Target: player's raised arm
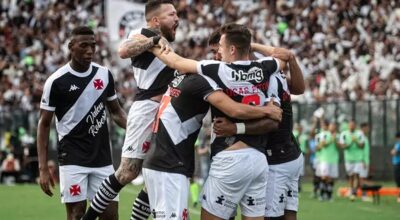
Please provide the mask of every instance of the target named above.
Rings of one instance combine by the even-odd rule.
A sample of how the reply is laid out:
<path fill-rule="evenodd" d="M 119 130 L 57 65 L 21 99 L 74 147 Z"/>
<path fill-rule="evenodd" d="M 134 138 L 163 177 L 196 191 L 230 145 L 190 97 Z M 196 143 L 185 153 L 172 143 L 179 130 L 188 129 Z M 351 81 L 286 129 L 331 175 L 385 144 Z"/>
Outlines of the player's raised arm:
<path fill-rule="evenodd" d="M 161 37 L 157 36 L 149 38 L 143 36 L 143 35 L 138 34 L 132 36 L 121 43 L 118 49 L 118 55 L 123 59 L 134 57 L 140 54 L 141 54 L 151 48 L 155 45 L 157 45 Z"/>
<path fill-rule="evenodd" d="M 290 87 L 291 94 L 299 95 L 304 93 L 305 88 L 305 84 L 303 76 L 301 69 L 298 64 L 297 60 L 295 56 L 291 51 L 284 48 L 272 47 L 273 46 L 264 45 L 256 43 L 251 43 L 252 50 L 260 53 L 265 56 L 272 56 L 278 59 L 279 63 L 280 69 L 283 70 L 287 63 L 289 65 L 290 79 L 288 82 Z"/>
<path fill-rule="evenodd" d="M 150 51 L 169 67 L 173 69 L 175 69 L 181 73 L 197 73 L 197 61 L 195 60 L 184 58 L 180 56 L 174 52 L 170 50 L 168 45 L 160 45 L 160 47 L 154 47 L 150 49 Z"/>

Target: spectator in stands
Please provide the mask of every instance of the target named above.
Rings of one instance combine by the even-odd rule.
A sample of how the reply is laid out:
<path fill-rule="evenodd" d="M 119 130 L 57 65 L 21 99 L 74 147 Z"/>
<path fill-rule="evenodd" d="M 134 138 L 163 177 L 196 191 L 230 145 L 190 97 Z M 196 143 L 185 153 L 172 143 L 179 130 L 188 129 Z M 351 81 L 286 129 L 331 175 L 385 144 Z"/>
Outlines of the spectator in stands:
<path fill-rule="evenodd" d="M 19 174 L 20 168 L 20 163 L 18 159 L 14 158 L 14 155 L 11 153 L 9 153 L 6 158 L 2 163 L 1 169 L 2 167 L 1 179 L 0 183 L 4 183 L 5 181 L 5 177 L 13 177 L 13 179 L 9 182 L 7 180 L 7 183 L 13 182 L 17 182 Z"/>

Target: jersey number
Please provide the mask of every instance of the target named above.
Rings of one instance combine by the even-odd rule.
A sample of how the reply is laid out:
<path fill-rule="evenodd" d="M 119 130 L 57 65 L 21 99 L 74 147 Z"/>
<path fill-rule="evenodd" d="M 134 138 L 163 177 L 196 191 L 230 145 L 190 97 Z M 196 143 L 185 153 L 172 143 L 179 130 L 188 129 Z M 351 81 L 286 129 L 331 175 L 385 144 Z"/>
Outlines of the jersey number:
<path fill-rule="evenodd" d="M 251 95 L 243 97 L 242 102 L 244 104 L 246 104 L 258 106 L 260 105 L 260 96 L 256 94 L 252 95 Z"/>

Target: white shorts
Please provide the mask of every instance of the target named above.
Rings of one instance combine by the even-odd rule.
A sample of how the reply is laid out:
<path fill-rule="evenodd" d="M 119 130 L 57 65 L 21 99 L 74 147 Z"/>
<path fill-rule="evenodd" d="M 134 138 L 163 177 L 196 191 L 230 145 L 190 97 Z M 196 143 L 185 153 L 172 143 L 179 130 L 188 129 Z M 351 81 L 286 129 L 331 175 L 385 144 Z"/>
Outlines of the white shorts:
<path fill-rule="evenodd" d="M 364 178 L 368 178 L 369 170 L 369 166 L 363 163 L 362 164 L 361 170 L 359 175 L 360 177 L 366 179 Z"/>
<path fill-rule="evenodd" d="M 159 103 L 155 101 L 149 100 L 144 100 L 140 101 L 135 101 L 130 108 L 127 120 L 127 126 L 124 143 L 122 150 L 122 157 L 129 158 L 133 158 L 144 159 L 145 156 L 150 147 L 150 142 L 151 140 L 153 121 L 154 123 L 155 119 L 159 105 Z"/>
<path fill-rule="evenodd" d="M 319 172 L 320 177 L 324 177 L 337 178 L 339 177 L 338 164 L 330 164 L 326 162 L 320 162 L 317 169 L 318 169 L 318 174 Z"/>
<path fill-rule="evenodd" d="M 85 167 L 74 165 L 65 165 L 59 167 L 60 180 L 61 203 L 69 203 L 83 201 L 88 199 L 91 200 L 93 199 L 97 191 L 104 179 L 115 172 L 113 166 L 109 165 L 104 167 L 93 168 Z M 113 200 L 118 202 L 118 196 Z"/>
<path fill-rule="evenodd" d="M 284 210 L 298 211 L 298 184 L 301 170 L 304 163 L 304 158 L 302 154 L 296 159 L 285 163 L 274 165 L 269 166 L 268 182 L 266 188 L 266 196 L 265 217 L 278 217 L 284 215 Z"/>
<path fill-rule="evenodd" d="M 265 155 L 253 148 L 246 148 L 237 150 L 219 152 L 212 159 L 209 175 L 204 185 L 202 193 L 202 207 L 210 213 L 222 219 L 229 219 L 235 212 L 239 203 L 242 215 L 249 217 L 256 217 L 264 215 L 265 203 L 265 195 L 268 167 Z"/>
<path fill-rule="evenodd" d="M 348 175 L 361 174 L 363 167 L 363 163 L 361 162 L 345 162 L 345 168 Z"/>
<path fill-rule="evenodd" d="M 314 168 L 315 176 L 320 177 L 320 174 L 318 169 L 317 169 L 319 165 L 320 162 L 319 161 L 316 157 L 313 162 L 312 166 L 313 170 Z"/>
<path fill-rule="evenodd" d="M 152 211 L 152 215 L 153 219 L 188 219 L 189 214 L 188 211 L 189 187 L 189 178 L 182 174 L 163 172 L 145 168 L 143 168 L 142 171 L 145 183 L 149 198 L 150 208 Z"/>

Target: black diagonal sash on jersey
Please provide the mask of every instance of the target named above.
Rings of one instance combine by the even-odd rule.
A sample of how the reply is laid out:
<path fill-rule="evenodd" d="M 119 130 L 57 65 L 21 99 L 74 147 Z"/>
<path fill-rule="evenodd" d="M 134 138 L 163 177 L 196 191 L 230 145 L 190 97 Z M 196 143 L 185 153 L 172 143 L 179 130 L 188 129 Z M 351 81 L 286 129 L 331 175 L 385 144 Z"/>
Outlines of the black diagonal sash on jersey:
<path fill-rule="evenodd" d="M 109 81 L 108 74 L 101 74 L 96 67 L 96 73 L 89 82 L 79 97 L 76 101 L 56 124 L 60 140 L 66 135 L 83 119 L 93 106 L 93 105 L 103 93 L 107 87 Z M 103 88 L 98 90 L 94 88 L 96 86 L 94 81 L 99 79 L 103 81 Z"/>

